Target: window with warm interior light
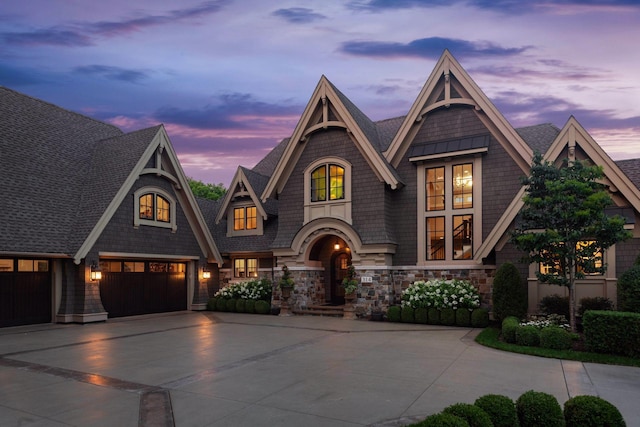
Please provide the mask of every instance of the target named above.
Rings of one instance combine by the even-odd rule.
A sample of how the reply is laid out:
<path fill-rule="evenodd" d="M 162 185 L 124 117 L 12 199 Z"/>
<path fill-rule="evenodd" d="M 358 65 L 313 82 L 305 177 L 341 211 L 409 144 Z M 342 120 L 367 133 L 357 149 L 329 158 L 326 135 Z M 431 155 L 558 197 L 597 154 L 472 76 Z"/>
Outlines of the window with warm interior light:
<path fill-rule="evenodd" d="M 249 206 L 245 207 L 237 207 L 233 209 L 234 213 L 234 231 L 243 230 L 255 230 L 257 227 L 257 210 L 255 206 Z"/>
<path fill-rule="evenodd" d="M 345 198 L 345 169 L 339 165 L 333 164 L 325 164 L 315 168 L 311 174 L 311 201 L 315 202 L 331 200 L 340 200 Z"/>
<path fill-rule="evenodd" d="M 550 264 L 540 263 L 539 268 L 540 273 L 545 274 L 559 274 L 562 270 L 560 263 Z M 602 268 L 603 264 L 603 252 L 599 250 L 595 252 L 593 259 L 593 266 L 596 270 Z M 588 271 L 579 263 L 576 271 L 585 275 L 586 276 L 593 276 L 602 275 L 602 273 L 598 271 Z M 581 241 L 576 244 L 576 247 L 585 247 L 595 242 L 592 241 Z M 588 258 L 584 258 L 585 263 L 589 261 Z"/>
<path fill-rule="evenodd" d="M 258 277 L 258 260 L 255 258 L 235 258 L 234 261 L 234 278 L 254 278 Z"/>
<path fill-rule="evenodd" d="M 134 226 L 137 227 L 140 225 L 149 225 L 159 227 L 176 229 L 175 214 L 175 201 L 168 193 L 158 188 L 143 188 L 136 191 L 134 195 L 135 199 L 135 208 L 136 212 L 134 218 Z"/>
<path fill-rule="evenodd" d="M 307 165 L 304 171 L 304 224 L 319 218 L 335 218 L 352 224 L 351 210 L 352 206 L 351 193 L 351 164 L 345 160 L 337 157 L 322 157 Z"/>

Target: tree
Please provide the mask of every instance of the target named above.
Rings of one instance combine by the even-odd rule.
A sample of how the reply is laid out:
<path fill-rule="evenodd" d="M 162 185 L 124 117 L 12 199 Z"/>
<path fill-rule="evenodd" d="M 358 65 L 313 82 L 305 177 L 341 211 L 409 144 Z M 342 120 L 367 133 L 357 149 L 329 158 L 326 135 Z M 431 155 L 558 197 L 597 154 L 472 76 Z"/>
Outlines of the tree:
<path fill-rule="evenodd" d="M 541 267 L 537 273 L 538 280 L 544 283 L 566 286 L 569 294 L 570 308 L 570 327 L 576 331 L 575 315 L 576 311 L 575 290 L 575 281 L 590 273 L 604 273 L 607 267 L 602 258 L 604 251 L 617 242 L 631 237 L 630 233 L 624 229 L 624 219 L 618 216 L 608 216 L 605 212 L 605 208 L 613 204 L 605 185 L 597 181 L 604 176 L 602 167 L 588 165 L 581 161 L 565 160 L 560 168 L 542 158 L 541 154 L 535 154 L 529 177 L 523 178 L 523 183 L 527 188 L 523 199 L 524 205 L 520 213 L 520 219 L 511 237 L 515 245 L 526 254 L 524 258 L 527 262 L 539 263 Z"/>
<path fill-rule="evenodd" d="M 190 187 L 193 193 L 197 197 L 213 200 L 217 200 L 225 196 L 226 190 L 222 183 L 216 184 L 205 183 L 191 178 L 187 178 Z"/>

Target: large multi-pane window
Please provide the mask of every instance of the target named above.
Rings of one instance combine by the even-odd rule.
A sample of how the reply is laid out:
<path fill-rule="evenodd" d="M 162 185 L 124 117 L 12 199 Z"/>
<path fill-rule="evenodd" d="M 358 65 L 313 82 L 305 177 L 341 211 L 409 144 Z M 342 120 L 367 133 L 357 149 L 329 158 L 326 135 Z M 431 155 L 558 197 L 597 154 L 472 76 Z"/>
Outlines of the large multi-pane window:
<path fill-rule="evenodd" d="M 576 271 L 587 276 L 599 275 L 603 273 L 601 271 L 603 264 L 603 252 L 600 250 L 596 250 L 592 258 L 584 258 L 581 263 L 580 260 L 576 267 Z M 548 264 L 540 263 L 539 268 L 541 274 L 561 274 L 562 270 L 562 266 L 558 263 L 554 264 Z M 595 243 L 594 241 L 581 241 L 576 244 L 576 248 L 579 249 L 589 246 Z M 585 268 L 585 265 L 590 265 L 591 268 Z"/>
<path fill-rule="evenodd" d="M 473 258 L 473 224 L 474 220 L 473 187 L 474 174 L 473 169 L 473 162 L 459 163 L 450 162 L 444 165 L 426 168 L 424 173 L 425 195 L 424 203 L 425 229 L 425 259 L 430 261 L 435 260 L 464 260 Z"/>
<path fill-rule="evenodd" d="M 243 230 L 252 230 L 257 228 L 257 210 L 255 206 L 251 206 L 247 207 L 240 207 L 234 208 L 234 231 Z"/>
<path fill-rule="evenodd" d="M 343 167 L 333 164 L 326 164 L 318 167 L 311 172 L 311 201 L 314 202 L 332 200 L 340 200 L 345 198 L 345 178 L 345 171 Z"/>

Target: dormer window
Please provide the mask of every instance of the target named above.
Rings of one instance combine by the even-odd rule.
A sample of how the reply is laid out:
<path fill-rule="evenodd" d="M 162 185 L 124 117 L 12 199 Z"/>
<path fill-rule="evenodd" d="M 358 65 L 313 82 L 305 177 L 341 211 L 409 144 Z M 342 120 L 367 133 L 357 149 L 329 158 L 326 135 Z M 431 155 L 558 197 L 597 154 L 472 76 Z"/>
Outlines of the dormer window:
<path fill-rule="evenodd" d="M 248 206 L 246 207 L 238 207 L 234 208 L 234 231 L 245 230 L 255 230 L 257 227 L 257 210 L 255 206 Z"/>
<path fill-rule="evenodd" d="M 134 223 L 134 227 L 145 225 L 166 228 L 170 228 L 174 231 L 176 230 L 175 217 L 175 200 L 165 191 L 158 188 L 145 187 L 136 191 L 134 195 L 135 204 Z"/>

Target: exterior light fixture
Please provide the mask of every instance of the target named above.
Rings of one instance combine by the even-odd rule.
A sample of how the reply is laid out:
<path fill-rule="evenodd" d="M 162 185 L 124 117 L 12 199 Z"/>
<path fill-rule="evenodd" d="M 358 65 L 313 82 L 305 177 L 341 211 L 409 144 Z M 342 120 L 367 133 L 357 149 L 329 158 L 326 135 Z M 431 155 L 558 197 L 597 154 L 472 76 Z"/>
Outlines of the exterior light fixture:
<path fill-rule="evenodd" d="M 211 274 L 210 270 L 209 270 L 205 267 L 204 266 L 202 273 L 202 277 L 205 279 L 209 279 L 211 278 Z"/>
<path fill-rule="evenodd" d="M 90 269 L 91 269 L 90 273 L 90 277 L 91 281 L 98 281 L 102 279 L 102 272 L 98 264 L 94 261 L 91 265 Z"/>

